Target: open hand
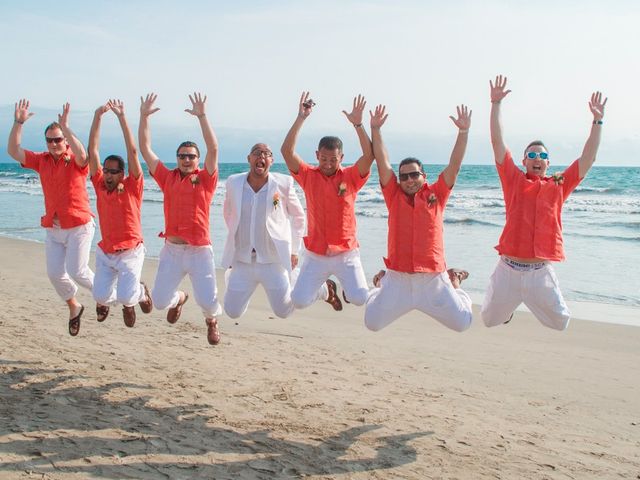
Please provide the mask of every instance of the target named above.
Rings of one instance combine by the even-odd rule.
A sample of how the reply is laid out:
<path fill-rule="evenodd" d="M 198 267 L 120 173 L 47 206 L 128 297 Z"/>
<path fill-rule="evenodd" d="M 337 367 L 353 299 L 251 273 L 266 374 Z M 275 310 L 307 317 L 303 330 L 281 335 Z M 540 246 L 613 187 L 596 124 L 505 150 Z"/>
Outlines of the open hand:
<path fill-rule="evenodd" d="M 342 112 L 350 122 L 354 125 L 361 125 L 362 123 L 363 114 L 366 104 L 365 97 L 359 94 L 358 96 L 354 98 L 353 103 L 352 111 L 348 114 L 344 109 Z"/>
<path fill-rule="evenodd" d="M 15 105 L 15 109 L 14 118 L 16 122 L 22 124 L 35 114 L 29 111 L 30 102 L 25 99 L 20 99 Z"/>
<path fill-rule="evenodd" d="M 141 101 L 140 112 L 141 116 L 147 116 L 151 115 L 159 110 L 160 108 L 154 107 L 154 103 L 157 98 L 157 95 L 153 93 L 149 93 L 143 98 L 142 96 L 140 97 Z"/>
<path fill-rule="evenodd" d="M 468 109 L 468 107 L 462 104 L 456 107 L 457 111 L 457 119 L 452 116 L 449 117 L 458 128 L 460 130 L 466 131 L 469 130 L 471 123 L 471 119 L 472 111 Z"/>
<path fill-rule="evenodd" d="M 590 110 L 594 117 L 594 121 L 601 121 L 604 115 L 605 106 L 607 101 L 606 97 L 603 102 L 602 97 L 602 93 L 598 91 L 592 94 L 589 102 L 589 106 Z"/>
<path fill-rule="evenodd" d="M 63 109 L 62 114 L 58 114 L 58 123 L 63 127 L 68 128 L 69 126 L 69 121 L 70 105 L 68 102 L 63 105 Z"/>
<path fill-rule="evenodd" d="M 197 92 L 194 92 L 194 94 L 188 96 L 192 104 L 192 109 L 185 109 L 185 113 L 186 112 L 199 118 L 206 114 L 205 109 L 205 105 L 207 98 L 207 96 Z"/>
<path fill-rule="evenodd" d="M 512 90 L 506 90 L 507 78 L 506 76 L 498 75 L 495 79 L 495 84 L 490 80 L 491 94 L 491 103 L 500 103 L 502 99 L 508 95 Z"/>
<path fill-rule="evenodd" d="M 378 105 L 373 113 L 369 111 L 371 117 L 370 122 L 371 129 L 381 128 L 385 122 L 388 116 L 386 112 L 386 105 Z"/>
<path fill-rule="evenodd" d="M 123 115 L 124 115 L 125 111 L 124 110 L 124 105 L 122 101 L 118 99 L 110 99 L 107 104 L 109 108 L 115 115 L 119 117 Z"/>

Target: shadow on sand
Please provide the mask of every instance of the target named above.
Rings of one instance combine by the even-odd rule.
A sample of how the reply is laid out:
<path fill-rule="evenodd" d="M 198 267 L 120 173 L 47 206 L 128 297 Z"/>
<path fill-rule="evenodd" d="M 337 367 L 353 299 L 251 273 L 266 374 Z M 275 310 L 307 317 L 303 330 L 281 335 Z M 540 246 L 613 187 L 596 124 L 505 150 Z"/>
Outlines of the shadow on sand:
<path fill-rule="evenodd" d="M 68 385 L 82 379 L 65 371 L 43 368 L 38 364 L 0 360 L 0 472 L 23 471 L 49 475 L 112 478 L 255 478 L 259 479 L 295 478 L 313 475 L 333 475 L 387 469 L 415 462 L 416 450 L 407 442 L 434 432 L 419 432 L 401 435 L 381 436 L 368 441 L 369 458 L 350 459 L 354 454 L 348 451 L 361 435 L 382 427 L 378 425 L 365 425 L 349 428 L 335 435 L 320 438 L 308 432 L 309 443 L 272 437 L 269 429 L 242 433 L 215 425 L 216 419 L 204 414 L 205 410 L 211 411 L 209 405 L 182 405 L 165 408 L 149 406 L 153 397 L 131 394 L 131 389 L 144 391 L 147 386 L 122 383 L 111 383 L 98 387 L 76 387 Z M 122 401 L 114 401 L 109 398 L 114 389 L 126 389 L 130 397 Z M 234 457 L 227 461 L 224 456 Z"/>

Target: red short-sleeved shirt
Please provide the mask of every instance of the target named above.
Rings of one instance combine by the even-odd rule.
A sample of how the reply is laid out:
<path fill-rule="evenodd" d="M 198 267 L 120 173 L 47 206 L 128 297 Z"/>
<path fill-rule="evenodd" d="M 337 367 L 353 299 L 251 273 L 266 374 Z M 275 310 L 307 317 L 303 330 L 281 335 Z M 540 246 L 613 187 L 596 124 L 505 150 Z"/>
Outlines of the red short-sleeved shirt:
<path fill-rule="evenodd" d="M 209 215 L 210 205 L 218 182 L 218 169 L 211 175 L 204 169 L 198 169 L 183 178 L 178 168 L 169 170 L 162 162 L 158 162 L 153 177 L 163 192 L 164 198 L 165 232 L 161 233 L 160 237 L 179 237 L 185 240 L 189 245 L 200 246 L 211 244 L 209 230 Z"/>
<path fill-rule="evenodd" d="M 91 178 L 96 192 L 97 201 L 96 202 L 102 238 L 98 245 L 105 253 L 113 253 L 117 251 L 131 249 L 143 242 L 141 223 L 141 206 L 143 195 L 143 173 L 137 179 L 131 175 L 124 178 L 121 183 L 122 187 L 110 192 L 105 188 L 103 170 L 99 169 Z"/>
<path fill-rule="evenodd" d="M 554 261 L 564 260 L 561 213 L 563 203 L 582 180 L 579 175 L 579 164 L 577 159 L 561 174 L 562 180 L 556 181 L 553 176 L 541 178 L 534 175 L 527 175 L 514 164 L 511 153 L 507 150 L 503 164 L 496 164 L 502 186 L 506 212 L 506 223 L 496 249 L 500 254 L 520 258 L 538 258 Z"/>
<path fill-rule="evenodd" d="M 329 177 L 323 174 L 318 167 L 312 167 L 302 161 L 297 173 L 290 172 L 294 179 L 299 183 L 305 194 L 308 220 L 308 234 L 304 239 L 305 247 L 310 251 L 319 255 L 329 255 L 336 254 L 354 249 L 358 247 L 356 236 L 355 202 L 358 191 L 367 183 L 370 173 L 362 178 L 356 165 L 338 169 L 335 174 Z"/>
<path fill-rule="evenodd" d="M 441 272 L 446 270 L 443 236 L 443 215 L 451 190 L 447 185 L 441 173 L 438 180 L 430 186 L 426 183 L 412 198 L 404 193 L 397 182 L 395 175 L 382 189 L 384 198 L 389 212 L 388 223 L 388 257 L 384 259 L 387 268 L 397 271 L 409 273 L 424 272 Z"/>
<path fill-rule="evenodd" d="M 41 217 L 41 226 L 48 228 L 53 228 L 53 220 L 57 217 L 60 227 L 66 229 L 76 227 L 90 221 L 93 216 L 90 209 L 86 182 L 89 166 L 80 167 L 76 164 L 74 155 L 69 148 L 66 153 L 56 162 L 48 151 L 38 153 L 25 150 L 25 161 L 21 164 L 25 168 L 35 170 L 39 175 L 43 191 L 45 203 L 45 215 Z"/>

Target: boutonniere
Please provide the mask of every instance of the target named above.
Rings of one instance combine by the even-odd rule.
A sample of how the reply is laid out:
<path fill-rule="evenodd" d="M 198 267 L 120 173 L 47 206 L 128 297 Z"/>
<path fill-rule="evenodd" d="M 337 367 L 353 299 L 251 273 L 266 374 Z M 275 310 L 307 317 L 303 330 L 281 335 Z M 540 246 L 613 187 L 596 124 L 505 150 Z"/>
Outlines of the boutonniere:
<path fill-rule="evenodd" d="M 563 173 L 559 172 L 557 172 L 553 174 L 552 179 L 556 184 L 557 185 L 562 185 L 564 182 L 564 177 Z"/>
<path fill-rule="evenodd" d="M 432 193 L 427 199 L 427 203 L 430 207 L 434 205 L 438 200 L 438 198 L 435 193 Z"/>
<path fill-rule="evenodd" d="M 273 201 L 272 201 L 274 209 L 276 209 L 278 206 L 280 201 L 280 197 L 278 192 L 275 192 L 273 196 Z"/>
<path fill-rule="evenodd" d="M 116 187 L 118 194 L 119 194 L 123 193 L 125 188 L 123 183 L 118 183 L 117 187 Z"/>
<path fill-rule="evenodd" d="M 65 162 L 65 166 L 69 164 L 71 160 L 71 157 L 69 155 L 65 155 L 63 158 L 64 162 Z"/>
<path fill-rule="evenodd" d="M 347 190 L 347 186 L 345 182 L 341 182 L 339 185 L 338 190 L 338 196 L 344 196 Z"/>
<path fill-rule="evenodd" d="M 194 189 L 196 185 L 200 183 L 200 180 L 198 176 L 196 175 L 192 175 L 190 178 L 192 185 Z"/>

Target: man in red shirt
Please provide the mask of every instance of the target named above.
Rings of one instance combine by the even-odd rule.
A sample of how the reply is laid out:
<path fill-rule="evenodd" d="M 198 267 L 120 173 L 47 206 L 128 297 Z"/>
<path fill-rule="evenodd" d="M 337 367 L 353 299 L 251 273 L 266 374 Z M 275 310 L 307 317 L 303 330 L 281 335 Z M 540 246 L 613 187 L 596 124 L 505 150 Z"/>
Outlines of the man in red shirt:
<path fill-rule="evenodd" d="M 214 260 L 209 231 L 209 211 L 218 180 L 218 143 L 205 111 L 206 97 L 198 93 L 189 96 L 193 107 L 184 111 L 198 118 L 207 149 L 203 170 L 199 169 L 200 150 L 194 142 L 188 141 L 181 143 L 177 150 L 177 169 L 169 170 L 152 150 L 148 117 L 160 109 L 153 106 L 157 96 L 152 93 L 141 99 L 139 133 L 140 150 L 152 176 L 164 194 L 165 231 L 160 235 L 166 239 L 161 251 L 157 274 L 152 294 L 153 302 L 158 309 L 168 309 L 167 321 L 173 324 L 179 319 L 183 306 L 189 295 L 177 289 L 181 281 L 187 273 L 191 280 L 196 302 L 201 307 L 208 328 L 207 339 L 212 346 L 220 342 L 220 334 L 216 316 L 220 315 L 222 310 L 218 301 Z"/>
<path fill-rule="evenodd" d="M 561 213 L 564 202 L 585 176 L 594 163 L 600 142 L 605 105 L 600 92 L 592 93 L 589 105 L 593 118 L 590 134 L 580 157 L 562 172 L 546 176 L 549 160 L 548 150 L 542 141 L 533 141 L 525 148 L 523 162 L 525 173 L 517 168 L 503 139 L 500 112 L 501 102 L 511 90 L 506 90 L 507 78 L 500 75 L 496 77 L 495 83 L 491 82 L 491 115 L 490 119 L 491 139 L 497 168 L 502 186 L 506 210 L 506 223 L 496 249 L 500 255 L 500 259 L 490 281 L 482 308 L 482 319 L 488 327 L 508 323 L 518 305 L 524 303 L 545 326 L 559 330 L 565 330 L 570 320 L 570 312 L 564 300 L 554 271 L 550 262 L 565 260 L 562 239 Z"/>
<path fill-rule="evenodd" d="M 134 304 L 139 304 L 142 311 L 149 314 L 152 309 L 152 302 L 146 286 L 140 280 L 145 253 L 141 227 L 141 206 L 143 194 L 143 176 L 132 132 L 126 120 L 123 103 L 118 100 L 111 100 L 106 104 L 101 106 L 96 110 L 90 132 L 88 153 L 90 174 L 96 193 L 96 201 L 102 238 L 96 249 L 96 274 L 94 279 L 93 294 L 98 303 L 97 310 L 98 321 L 103 322 L 109 314 L 109 306 L 122 303 L 124 323 L 128 327 L 133 327 L 136 319 Z M 124 174 L 125 161 L 119 155 L 109 155 L 104 162 L 104 169 L 100 166 L 99 138 L 102 115 L 109 110 L 113 111 L 117 117 L 124 136 L 127 153 L 128 175 Z"/>
<path fill-rule="evenodd" d="M 284 141 L 281 150 L 288 168 L 305 193 L 307 212 L 307 236 L 303 239 L 307 250 L 297 282 L 292 293 L 292 300 L 296 308 L 304 308 L 316 301 L 318 290 L 330 275 L 335 275 L 340 282 L 349 301 L 357 305 L 363 305 L 368 297 L 369 291 L 360 258 L 356 236 L 355 200 L 358 192 L 368 180 L 373 159 L 371 143 L 362 123 L 362 117 L 366 103 L 363 96 L 355 97 L 351 113 L 343 112 L 356 131 L 363 154 L 353 166 L 343 168 L 341 164 L 343 159 L 342 142 L 338 137 L 324 137 L 320 140 L 316 156 L 319 166 L 313 167 L 304 162 L 295 149 L 297 138 L 304 122 L 311 113 L 315 104 L 309 97 L 309 92 L 303 92 L 300 99 L 298 115 Z M 334 308 L 339 309 L 339 299 L 333 290 L 328 301 L 336 304 Z"/>
<path fill-rule="evenodd" d="M 399 167 L 399 182 L 393 171 L 381 135 L 381 128 L 388 116 L 385 107 L 380 105 L 371 116 L 373 147 L 383 194 L 389 212 L 388 221 L 388 256 L 384 260 L 388 270 L 379 272 L 374 279 L 375 288 L 367 302 L 365 313 L 365 325 L 376 332 L 413 309 L 420 310 L 453 330 L 464 331 L 472 324 L 472 300 L 460 287 L 461 282 L 469 276 L 467 271 L 446 268 L 443 237 L 443 217 L 448 198 L 455 183 L 466 149 L 472 114 L 464 104 L 457 108 L 457 118 L 450 117 L 458 129 L 458 134 L 448 165 L 433 184 L 428 185 L 421 161 L 415 158 L 407 158 L 401 161 Z"/>
<path fill-rule="evenodd" d="M 45 214 L 41 219 L 41 224 L 46 230 L 45 246 L 48 276 L 56 291 L 69 307 L 69 332 L 73 337 L 79 333 L 80 321 L 84 308 L 75 297 L 78 289 L 76 283 L 90 290 L 92 290 L 94 275 L 88 265 L 91 244 L 95 231 L 95 226 L 90 209 L 86 183 L 88 170 L 86 153 L 83 145 L 69 127 L 69 117 L 70 107 L 68 103 L 64 105 L 62 114 L 58 116 L 58 121 L 48 125 L 45 130 L 45 137 L 48 151 L 39 153 L 23 149 L 21 145 L 22 125 L 35 114 L 29 111 L 29 101 L 22 99 L 15 105 L 14 122 L 8 141 L 8 153 L 24 167 L 38 172 L 43 191 L 45 203 Z"/>

